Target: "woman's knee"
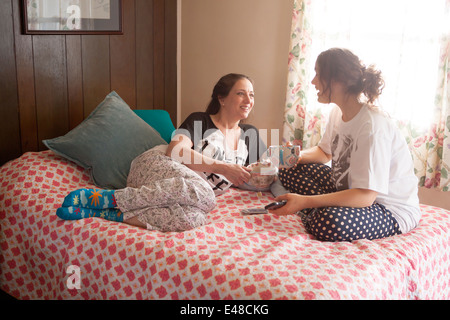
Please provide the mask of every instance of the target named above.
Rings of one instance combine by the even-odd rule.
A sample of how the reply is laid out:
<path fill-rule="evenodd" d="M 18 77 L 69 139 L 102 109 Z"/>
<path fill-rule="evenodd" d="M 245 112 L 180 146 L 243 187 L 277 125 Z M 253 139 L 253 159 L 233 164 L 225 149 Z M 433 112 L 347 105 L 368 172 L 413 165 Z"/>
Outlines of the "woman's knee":
<path fill-rule="evenodd" d="M 388 237 L 399 233 L 396 221 L 390 214 L 375 204 L 373 206 L 361 208 L 337 207 L 332 207 L 317 209 L 310 218 L 305 226 L 309 232 L 319 240 L 326 241 L 351 241 L 361 239 L 366 239 L 370 240 Z"/>
<path fill-rule="evenodd" d="M 150 230 L 157 230 L 163 232 L 179 232 L 186 231 L 205 225 L 207 222 L 207 215 L 208 213 L 196 207 L 174 204 L 166 207 L 150 208 L 136 215 L 136 220 L 127 220 L 128 224 L 130 221 L 135 223 L 134 225 L 140 226 L 145 225 Z M 139 224 L 135 224 L 137 220 Z"/>
<path fill-rule="evenodd" d="M 216 205 L 216 197 L 214 192 L 210 186 L 208 185 L 206 181 L 199 177 L 193 179 L 185 180 L 184 182 L 186 189 L 186 194 L 188 195 L 188 199 L 182 204 L 197 207 L 202 210 L 208 212 L 214 209 Z"/>
<path fill-rule="evenodd" d="M 355 215 L 346 213 L 344 208 L 334 207 L 328 207 L 326 208 L 317 209 L 310 214 L 312 215 L 309 219 L 306 228 L 317 240 L 326 241 L 350 241 L 358 239 L 365 233 L 362 226 L 358 225 L 358 217 Z"/>
<path fill-rule="evenodd" d="M 332 179 L 331 170 L 327 165 L 321 164 L 300 164 L 288 169 L 280 169 L 279 176 L 280 181 L 284 187 L 295 193 L 306 195 L 315 195 L 333 192 L 335 191 L 334 183 Z"/>
<path fill-rule="evenodd" d="M 329 214 L 326 210 L 322 209 L 314 209 L 309 215 L 305 226 L 308 232 L 312 234 L 317 240 L 328 241 L 335 241 L 335 239 L 340 236 L 340 232 L 339 228 L 334 220 L 333 216 Z"/>

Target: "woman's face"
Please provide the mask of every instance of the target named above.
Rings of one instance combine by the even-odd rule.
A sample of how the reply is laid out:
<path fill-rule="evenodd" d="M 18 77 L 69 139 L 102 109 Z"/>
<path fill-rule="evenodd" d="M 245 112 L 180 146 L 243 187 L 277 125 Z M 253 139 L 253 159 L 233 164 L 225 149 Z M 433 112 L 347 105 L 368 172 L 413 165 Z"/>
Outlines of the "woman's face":
<path fill-rule="evenodd" d="M 322 83 L 320 76 L 320 70 L 316 62 L 315 70 L 316 74 L 311 82 L 315 87 L 317 91 L 318 102 L 324 104 L 335 103 L 341 99 L 345 95 L 346 89 L 342 83 L 332 80 L 328 88 Z"/>
<path fill-rule="evenodd" d="M 316 62 L 315 71 L 316 72 L 315 76 L 311 82 L 315 87 L 315 88 L 318 92 L 317 91 L 318 102 L 326 104 L 331 102 L 330 101 L 329 89 L 324 92 L 324 87 L 320 79 L 319 69 L 317 64 Z"/>
<path fill-rule="evenodd" d="M 230 115 L 240 119 L 246 119 L 253 107 L 254 103 L 254 96 L 253 85 L 249 80 L 244 78 L 236 82 L 230 91 L 227 97 L 219 99 L 222 105 L 222 109 Z"/>

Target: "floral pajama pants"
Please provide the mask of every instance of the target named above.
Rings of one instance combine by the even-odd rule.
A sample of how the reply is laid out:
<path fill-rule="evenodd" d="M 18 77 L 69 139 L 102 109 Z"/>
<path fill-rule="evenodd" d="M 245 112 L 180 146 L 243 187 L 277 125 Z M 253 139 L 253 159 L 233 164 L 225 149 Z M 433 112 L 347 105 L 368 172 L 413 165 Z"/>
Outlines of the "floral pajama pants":
<path fill-rule="evenodd" d="M 369 240 L 387 237 L 401 233 L 397 221 L 386 207 L 378 203 L 374 203 L 373 205 L 361 208 L 345 207 L 327 207 L 308 209 L 304 209 L 300 213 L 305 229 L 319 240 L 326 241 L 351 241 L 359 239 L 369 239 Z M 300 164 L 289 169 L 281 169 L 279 173 L 279 179 L 283 186 L 291 192 L 306 195 L 317 195 L 336 192 L 335 184 L 332 175 L 331 168 L 322 164 Z"/>
<path fill-rule="evenodd" d="M 115 191 L 116 203 L 124 215 L 124 220 L 137 217 L 139 221 L 146 224 L 148 230 L 158 230 L 164 232 L 176 232 L 189 230 L 206 224 L 207 215 L 216 205 L 215 195 L 211 187 L 195 172 L 184 165 L 167 156 L 159 150 L 152 149 L 135 158 L 131 165 L 126 188 Z"/>

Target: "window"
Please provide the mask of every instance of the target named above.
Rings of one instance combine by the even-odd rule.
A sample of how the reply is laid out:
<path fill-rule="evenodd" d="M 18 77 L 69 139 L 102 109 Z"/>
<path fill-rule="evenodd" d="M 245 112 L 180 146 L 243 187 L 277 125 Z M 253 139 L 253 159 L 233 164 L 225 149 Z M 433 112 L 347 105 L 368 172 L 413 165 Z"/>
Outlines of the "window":
<path fill-rule="evenodd" d="M 386 84 L 384 91 L 378 103 L 396 119 L 409 120 L 418 126 L 424 126 L 428 124 L 432 117 L 438 78 L 438 66 L 441 43 L 444 36 L 448 36 L 450 22 L 445 11 L 445 0 L 431 0 L 426 2 L 415 0 L 381 0 L 371 1 L 349 0 L 312 0 L 311 5 L 311 57 L 314 61 L 320 52 L 332 47 L 344 47 L 350 49 L 367 64 L 374 64 L 382 71 Z M 311 87 L 308 94 L 309 107 L 314 107 L 316 103 L 316 93 Z M 311 67 L 311 75 L 313 75 L 314 64 Z"/>

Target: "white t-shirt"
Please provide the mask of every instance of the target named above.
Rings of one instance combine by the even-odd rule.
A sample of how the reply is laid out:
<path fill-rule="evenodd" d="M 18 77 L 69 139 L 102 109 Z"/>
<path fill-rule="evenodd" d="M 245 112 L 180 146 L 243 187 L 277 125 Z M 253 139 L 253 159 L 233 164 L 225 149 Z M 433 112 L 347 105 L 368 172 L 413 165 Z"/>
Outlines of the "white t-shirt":
<path fill-rule="evenodd" d="M 368 189 L 379 192 L 375 202 L 382 204 L 393 214 L 399 224 L 401 232 L 405 233 L 416 227 L 421 217 L 418 196 L 418 180 L 414 173 L 413 161 L 405 139 L 401 134 L 393 121 L 381 111 L 375 107 L 364 105 L 354 118 L 347 122 L 343 122 L 340 108 L 336 106 L 331 112 L 325 132 L 319 146 L 325 153 L 332 155 L 332 168 L 337 190 L 342 190 L 356 188 Z"/>

